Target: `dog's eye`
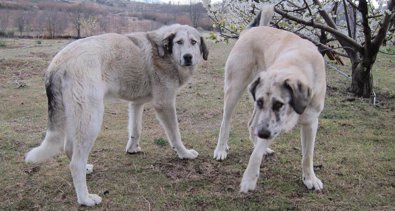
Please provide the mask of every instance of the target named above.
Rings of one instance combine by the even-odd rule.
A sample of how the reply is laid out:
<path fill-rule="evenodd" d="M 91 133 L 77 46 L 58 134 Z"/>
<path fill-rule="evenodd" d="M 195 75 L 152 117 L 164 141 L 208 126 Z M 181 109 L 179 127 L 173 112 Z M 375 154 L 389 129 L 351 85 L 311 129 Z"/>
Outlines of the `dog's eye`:
<path fill-rule="evenodd" d="M 178 45 L 182 45 L 183 44 L 183 40 L 180 40 L 176 42 Z"/>
<path fill-rule="evenodd" d="M 256 103 L 258 107 L 259 108 L 263 108 L 263 99 L 258 99 L 256 102 Z"/>
<path fill-rule="evenodd" d="M 191 44 L 194 45 L 198 42 L 195 40 L 191 40 Z"/>
<path fill-rule="evenodd" d="M 281 102 L 278 101 L 273 104 L 273 108 L 271 108 L 275 111 L 278 111 L 282 108 L 284 104 Z"/>

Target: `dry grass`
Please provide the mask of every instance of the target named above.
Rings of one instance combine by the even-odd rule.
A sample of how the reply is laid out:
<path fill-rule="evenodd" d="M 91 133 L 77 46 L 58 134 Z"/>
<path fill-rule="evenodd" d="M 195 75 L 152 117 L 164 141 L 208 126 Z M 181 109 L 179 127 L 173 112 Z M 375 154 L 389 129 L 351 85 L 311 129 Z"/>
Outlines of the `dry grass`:
<path fill-rule="evenodd" d="M 196 149 L 200 154 L 197 160 L 179 160 L 169 146 L 163 142 L 165 135 L 154 116 L 152 107 L 147 105 L 144 112 L 142 144 L 143 153 L 132 155 L 125 154 L 124 150 L 127 140 L 127 105 L 120 103 L 107 106 L 103 128 L 89 159 L 95 166 L 94 174 L 88 176 L 88 185 L 92 193 L 97 193 L 103 197 L 103 204 L 93 209 L 106 210 L 249 210 L 282 209 L 311 210 L 395 210 L 395 144 L 394 65 L 392 56 L 380 55 L 375 70 L 379 107 L 372 107 L 367 100 L 352 97 L 345 91 L 350 82 L 328 69 L 328 96 L 325 110 L 320 121 L 315 157 L 316 173 L 323 181 L 325 186 L 323 192 L 308 191 L 301 182 L 299 133 L 297 128 L 290 133 L 280 135 L 273 145 L 276 154 L 266 158 L 262 168 L 257 190 L 248 194 L 239 194 L 238 189 L 242 174 L 247 164 L 251 149 L 246 126 L 252 108 L 249 96 L 245 94 L 234 115 L 230 140 L 231 149 L 228 159 L 222 162 L 213 161 L 212 155 L 217 139 L 222 113 L 223 92 L 223 66 L 232 45 L 210 43 L 210 60 L 203 64 L 192 80 L 178 95 L 177 110 L 183 141 L 188 147 Z M 44 40 L 39 44 L 33 40 L 5 40 L 6 47 L 0 48 L 0 186 L 2 192 L 0 199 L 0 210 L 76 210 L 92 208 L 78 207 L 66 156 L 62 155 L 40 165 L 28 165 L 23 162 L 23 156 L 28 150 L 41 142 L 46 125 L 47 107 L 42 74 L 53 55 L 70 41 L 66 40 Z"/>

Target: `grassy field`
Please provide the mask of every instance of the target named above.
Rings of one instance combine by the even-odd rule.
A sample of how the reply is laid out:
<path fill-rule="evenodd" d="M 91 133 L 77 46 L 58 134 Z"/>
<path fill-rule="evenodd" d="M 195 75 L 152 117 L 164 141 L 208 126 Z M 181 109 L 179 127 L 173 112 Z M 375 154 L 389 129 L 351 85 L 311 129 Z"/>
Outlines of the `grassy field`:
<path fill-rule="evenodd" d="M 99 194 L 103 199 L 102 204 L 94 208 L 79 207 L 76 198 L 68 165 L 69 161 L 64 154 L 42 164 L 25 164 L 23 160 L 25 152 L 42 142 L 47 122 L 47 101 L 43 84 L 43 73 L 51 58 L 70 40 L 20 40 L 5 39 L 0 50 L 0 171 L 0 210 L 191 210 L 385 210 L 395 210 L 395 69 L 394 56 L 380 54 L 374 70 L 378 106 L 374 107 L 365 99 L 355 98 L 346 91 L 351 82 L 331 69 L 327 70 L 328 90 L 325 109 L 321 116 L 315 152 L 315 163 L 316 173 L 324 183 L 324 191 L 316 192 L 307 190 L 301 180 L 299 129 L 295 128 L 292 132 L 280 135 L 272 145 L 275 154 L 264 159 L 256 192 L 239 194 L 239 184 L 253 147 L 248 138 L 247 122 L 252 111 L 251 99 L 246 92 L 233 117 L 228 159 L 220 163 L 212 159 L 222 116 L 223 94 L 223 66 L 232 45 L 209 43 L 209 60 L 201 65 L 191 82 L 181 90 L 177 98 L 177 113 L 183 140 L 187 147 L 197 150 L 200 154 L 196 160 L 179 160 L 166 142 L 166 135 L 155 118 L 153 107 L 146 105 L 143 118 L 142 148 L 144 153 L 129 155 L 124 152 L 127 141 L 127 103 L 107 104 L 103 127 L 90 156 L 90 163 L 94 164 L 94 173 L 87 177 L 90 192 Z M 344 71 L 349 72 L 347 67 L 341 67 Z"/>

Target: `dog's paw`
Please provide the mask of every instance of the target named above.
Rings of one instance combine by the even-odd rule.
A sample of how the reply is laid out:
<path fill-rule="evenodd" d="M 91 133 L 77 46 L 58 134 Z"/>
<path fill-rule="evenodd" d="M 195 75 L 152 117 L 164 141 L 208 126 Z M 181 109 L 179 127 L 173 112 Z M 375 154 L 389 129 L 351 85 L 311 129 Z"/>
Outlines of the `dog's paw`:
<path fill-rule="evenodd" d="M 220 160 L 225 160 L 227 156 L 227 152 L 229 148 L 227 145 L 225 149 L 221 149 L 220 147 L 217 147 L 214 152 L 214 156 L 213 156 L 215 160 L 222 161 Z"/>
<path fill-rule="evenodd" d="M 309 189 L 313 189 L 318 191 L 323 189 L 323 184 L 321 180 L 315 176 L 313 176 L 309 178 L 307 177 L 303 177 L 303 182 L 305 186 Z"/>
<path fill-rule="evenodd" d="M 240 192 L 243 193 L 247 193 L 249 191 L 255 190 L 257 182 L 257 179 L 245 179 L 243 178 L 241 183 L 240 186 Z"/>
<path fill-rule="evenodd" d="M 185 152 L 178 155 L 180 159 L 194 159 L 198 157 L 199 153 L 196 151 L 192 149 L 188 150 L 185 151 Z"/>
<path fill-rule="evenodd" d="M 131 154 L 136 154 L 142 152 L 141 147 L 136 147 L 132 148 L 128 149 L 127 148 L 126 153 Z"/>
<path fill-rule="evenodd" d="M 264 153 L 264 155 L 273 155 L 274 153 L 275 152 L 271 149 L 269 148 L 268 147 Z"/>
<path fill-rule="evenodd" d="M 91 174 L 93 171 L 93 165 L 91 164 L 87 164 L 86 167 L 86 174 Z"/>
<path fill-rule="evenodd" d="M 78 200 L 78 202 L 80 205 L 89 206 L 93 206 L 97 205 L 101 203 L 102 199 L 101 197 L 95 194 L 88 194 L 87 196 L 83 198 Z"/>

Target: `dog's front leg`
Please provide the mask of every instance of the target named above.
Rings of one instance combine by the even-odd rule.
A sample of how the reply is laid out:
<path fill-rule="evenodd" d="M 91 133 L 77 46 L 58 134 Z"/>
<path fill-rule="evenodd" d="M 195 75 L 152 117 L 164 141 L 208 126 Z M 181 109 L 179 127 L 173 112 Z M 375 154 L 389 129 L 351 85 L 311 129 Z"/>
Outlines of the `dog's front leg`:
<path fill-rule="evenodd" d="M 126 152 L 131 154 L 140 152 L 141 150 L 140 143 L 139 145 L 140 140 L 142 124 L 142 116 L 144 105 L 145 104 L 133 103 L 129 103 L 129 117 L 128 130 L 129 134 L 128 141 L 126 148 Z"/>
<path fill-rule="evenodd" d="M 240 80 L 241 81 L 234 80 L 236 81 L 227 81 L 225 87 L 224 105 L 223 112 L 223 117 L 220 129 L 218 141 L 214 153 L 214 159 L 219 160 L 225 160 L 227 156 L 227 152 L 229 148 L 228 143 L 229 136 L 230 132 L 230 128 L 231 118 L 233 111 L 247 85 L 248 81 Z"/>
<path fill-rule="evenodd" d="M 157 117 L 164 128 L 170 144 L 173 149 L 177 152 L 179 158 L 182 159 L 194 159 L 198 156 L 198 152 L 192 149 L 188 150 L 183 144 L 181 140 L 181 137 L 178 125 L 175 106 L 175 102 L 169 103 L 165 103 L 161 102 L 163 103 L 157 104 L 154 103 L 154 107 L 157 115 Z"/>
<path fill-rule="evenodd" d="M 319 190 L 323 189 L 323 184 L 321 180 L 315 175 L 313 167 L 313 162 L 314 146 L 318 124 L 318 118 L 315 118 L 310 122 L 306 124 L 301 124 L 301 134 L 302 154 L 303 158 L 302 159 L 302 175 L 303 181 L 305 185 L 308 189 L 312 189 Z"/>
<path fill-rule="evenodd" d="M 240 186 L 240 192 L 246 193 L 251 190 L 255 190 L 257 181 L 259 177 L 260 167 L 262 160 L 263 156 L 267 151 L 268 146 L 269 146 L 272 141 L 273 140 L 268 140 L 258 139 L 253 151 L 250 157 L 248 165 L 243 175 L 243 177 Z"/>

